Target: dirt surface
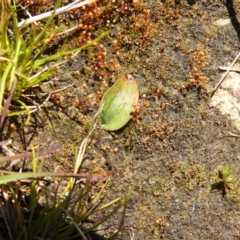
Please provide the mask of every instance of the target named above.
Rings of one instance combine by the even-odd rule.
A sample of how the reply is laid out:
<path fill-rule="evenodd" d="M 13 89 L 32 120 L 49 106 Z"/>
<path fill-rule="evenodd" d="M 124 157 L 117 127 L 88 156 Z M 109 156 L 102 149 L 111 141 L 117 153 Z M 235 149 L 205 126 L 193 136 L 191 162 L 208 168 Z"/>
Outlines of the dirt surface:
<path fill-rule="evenodd" d="M 76 58 L 60 68 L 53 78 L 54 82 L 51 89 L 58 89 L 74 82 L 74 86 L 53 96 L 50 103 L 36 115 L 32 117 L 31 125 L 23 129 L 25 135 L 16 134 L 13 145 L 18 146 L 17 141 L 23 143 L 20 148 L 27 149 L 31 143 L 39 145 L 41 149 L 61 143 L 63 148 L 46 159 L 42 167 L 46 170 L 53 170 L 57 166 L 66 171 L 73 171 L 74 149 L 86 135 L 102 95 L 118 75 L 129 73 L 137 79 L 141 95 L 141 113 L 137 122 L 131 122 L 121 130 L 111 133 L 97 128 L 87 149 L 81 171 L 90 174 L 111 176 L 107 191 L 107 200 L 122 196 L 134 185 L 134 191 L 126 207 L 125 228 L 119 239 L 145 240 L 150 239 L 240 239 L 240 175 L 240 147 L 239 130 L 216 108 L 211 106 L 210 92 L 220 79 L 223 73 L 217 66 L 229 66 L 239 51 L 239 39 L 240 29 L 237 17 L 238 3 L 202 0 L 196 1 L 149 1 L 143 1 L 140 7 L 127 3 L 130 8 L 121 15 L 120 11 L 109 14 L 112 33 L 93 50 L 81 53 Z M 234 183 L 229 183 L 230 189 L 226 189 L 226 195 L 217 173 L 224 164 L 233 168 Z M 115 226 L 119 224 L 119 214 L 107 224 Z M 106 60 L 97 57 L 102 48 L 107 53 Z M 229 19 L 223 24 L 216 22 L 223 19 Z M 120 7 L 123 1 L 117 1 Z M 106 19 L 103 25 L 109 24 Z M 105 60 L 107 65 L 101 65 Z M 49 91 L 48 85 L 45 91 Z"/>

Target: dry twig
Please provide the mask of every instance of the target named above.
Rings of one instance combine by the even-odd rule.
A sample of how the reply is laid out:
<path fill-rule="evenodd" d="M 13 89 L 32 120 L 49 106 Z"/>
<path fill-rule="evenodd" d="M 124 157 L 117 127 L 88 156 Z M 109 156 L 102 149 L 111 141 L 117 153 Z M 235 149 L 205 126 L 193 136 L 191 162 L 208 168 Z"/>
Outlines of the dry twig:
<path fill-rule="evenodd" d="M 54 14 L 56 15 L 81 7 L 93 2 L 93 0 L 86 0 L 82 2 L 81 0 L 77 0 L 72 3 L 62 7 L 56 10 Z M 49 17 L 53 14 L 54 11 L 49 11 L 33 17 L 31 17 L 27 19 L 21 21 L 18 25 L 19 28 L 25 27 L 31 23 L 45 19 Z"/>
<path fill-rule="evenodd" d="M 220 86 L 221 84 L 224 80 L 229 72 L 232 68 L 233 66 L 240 56 L 240 51 L 237 56 L 227 70 L 220 81 L 218 83 L 215 88 L 214 88 L 212 92 L 211 97 L 213 97 L 213 96 Z"/>

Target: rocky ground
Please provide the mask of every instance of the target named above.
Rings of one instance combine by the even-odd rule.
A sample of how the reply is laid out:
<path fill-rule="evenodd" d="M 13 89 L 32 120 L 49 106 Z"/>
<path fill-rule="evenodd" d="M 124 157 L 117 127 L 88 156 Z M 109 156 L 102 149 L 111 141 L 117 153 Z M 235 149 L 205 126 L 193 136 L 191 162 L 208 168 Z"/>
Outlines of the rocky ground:
<path fill-rule="evenodd" d="M 134 5 L 129 1 L 115 1 L 116 9 L 96 17 L 90 25 L 94 26 L 94 20 L 101 23 L 96 28 L 98 34 L 103 30 L 111 29 L 111 34 L 94 48 L 83 52 L 65 65 L 61 67 L 54 77 L 54 83 L 51 88 L 56 89 L 74 83 L 74 86 L 54 95 L 47 107 L 32 118 L 32 125 L 24 128 L 24 139 L 19 133 L 15 136 L 13 146 L 21 143 L 19 148 L 27 149 L 30 143 L 39 145 L 42 149 L 62 142 L 63 148 L 44 161 L 44 170 L 52 170 L 57 166 L 64 170 L 72 171 L 74 156 L 74 149 L 86 135 L 102 95 L 111 84 L 114 78 L 122 74 L 130 74 L 137 79 L 140 91 L 141 111 L 138 121 L 133 121 L 119 131 L 112 133 L 97 128 L 87 149 L 81 171 L 90 174 L 111 176 L 106 193 L 107 201 L 126 194 L 133 185 L 134 191 L 126 207 L 125 228 L 119 239 L 145 240 L 150 239 L 240 239 L 240 209 L 240 182 L 239 175 L 240 171 L 239 106 L 239 72 L 230 72 L 216 93 L 211 98 L 211 91 L 217 84 L 224 73 L 218 66 L 229 66 L 239 52 L 239 41 L 238 2 L 212 0 L 180 1 L 149 1 L 142 1 L 141 5 Z M 224 165 L 232 168 L 231 176 L 235 181 L 224 184 L 218 173 Z M 119 214 L 107 224 L 117 226 L 119 222 Z M 87 19 L 90 10 L 95 14 L 94 7 L 85 9 Z M 81 30 L 77 38 L 80 42 L 84 37 L 82 32 L 88 30 Z M 73 13 L 72 22 L 77 21 L 77 13 Z M 63 15 L 57 20 L 63 23 Z"/>

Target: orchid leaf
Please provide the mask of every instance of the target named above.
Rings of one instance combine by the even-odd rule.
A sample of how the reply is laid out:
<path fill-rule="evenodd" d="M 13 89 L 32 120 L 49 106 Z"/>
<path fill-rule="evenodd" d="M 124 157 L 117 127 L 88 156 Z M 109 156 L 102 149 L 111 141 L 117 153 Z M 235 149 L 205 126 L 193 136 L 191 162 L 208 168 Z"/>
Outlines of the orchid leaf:
<path fill-rule="evenodd" d="M 129 74 L 127 77 L 123 76 L 119 77 L 113 85 L 105 94 L 100 104 L 98 112 L 97 121 L 102 129 L 110 131 L 114 131 L 119 129 L 123 127 L 131 118 L 134 111 L 134 106 L 136 106 L 138 102 L 139 96 L 139 92 L 138 85 L 135 79 L 134 80 Z"/>

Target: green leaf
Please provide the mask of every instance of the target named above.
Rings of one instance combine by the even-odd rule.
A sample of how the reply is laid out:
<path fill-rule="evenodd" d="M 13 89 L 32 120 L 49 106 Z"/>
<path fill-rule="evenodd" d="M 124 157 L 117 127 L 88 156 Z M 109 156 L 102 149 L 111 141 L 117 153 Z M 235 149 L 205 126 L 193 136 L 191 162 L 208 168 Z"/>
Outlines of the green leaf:
<path fill-rule="evenodd" d="M 98 112 L 97 121 L 100 126 L 104 129 L 110 131 L 114 131 L 119 129 L 123 127 L 131 118 L 134 111 L 134 106 L 138 103 L 139 95 L 139 91 L 137 82 L 129 74 L 128 77 L 122 76 L 118 78 L 114 84 L 105 94 L 100 104 Z"/>
<path fill-rule="evenodd" d="M 79 179 L 83 179 L 95 181 L 99 180 L 103 180 L 106 181 L 107 179 L 106 177 L 96 176 L 85 175 L 79 174 L 66 173 L 48 172 L 28 172 L 20 173 L 12 172 L 1 170 L 0 173 L 4 173 L 8 175 L 1 175 L 0 178 L 0 185 L 2 184 L 6 184 L 6 183 L 20 180 L 25 179 L 32 178 L 34 179 L 44 177 L 56 177 L 69 178 L 73 177 Z"/>

